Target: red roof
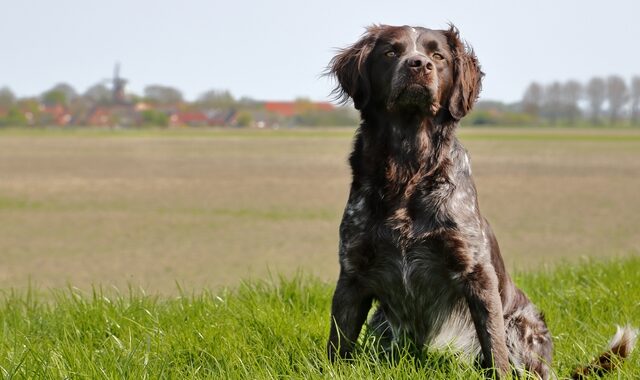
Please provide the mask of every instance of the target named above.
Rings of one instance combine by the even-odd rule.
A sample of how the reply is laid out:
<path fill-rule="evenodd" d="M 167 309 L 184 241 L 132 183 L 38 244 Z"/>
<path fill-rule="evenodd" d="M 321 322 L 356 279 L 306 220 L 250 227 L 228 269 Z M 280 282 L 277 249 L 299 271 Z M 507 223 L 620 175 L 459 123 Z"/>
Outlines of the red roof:
<path fill-rule="evenodd" d="M 208 120 L 208 119 L 207 115 L 201 112 L 180 112 L 176 114 L 176 116 L 177 122 L 186 124 L 191 123 L 204 122 L 205 124 Z"/>
<path fill-rule="evenodd" d="M 331 103 L 325 102 L 289 102 L 285 101 L 279 102 L 270 101 L 264 103 L 264 106 L 267 111 L 271 112 L 287 117 L 302 113 L 307 110 L 324 111 L 330 111 L 334 109 L 334 107 Z"/>

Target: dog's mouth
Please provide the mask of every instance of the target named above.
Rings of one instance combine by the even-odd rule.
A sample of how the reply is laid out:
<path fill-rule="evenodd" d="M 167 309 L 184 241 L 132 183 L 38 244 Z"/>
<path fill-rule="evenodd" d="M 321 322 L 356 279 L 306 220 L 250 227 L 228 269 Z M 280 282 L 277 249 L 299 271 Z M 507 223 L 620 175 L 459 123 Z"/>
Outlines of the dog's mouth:
<path fill-rule="evenodd" d="M 411 83 L 405 87 L 403 91 L 401 91 L 400 96 L 408 99 L 409 100 L 415 99 L 418 100 L 423 100 L 431 98 L 431 92 L 429 88 L 425 85 L 417 83 Z"/>
<path fill-rule="evenodd" d="M 414 110 L 429 113 L 435 113 L 439 107 L 438 102 L 435 96 L 436 92 L 430 84 L 412 82 L 396 91 L 395 96 L 391 97 L 387 108 L 391 111 L 403 111 Z"/>

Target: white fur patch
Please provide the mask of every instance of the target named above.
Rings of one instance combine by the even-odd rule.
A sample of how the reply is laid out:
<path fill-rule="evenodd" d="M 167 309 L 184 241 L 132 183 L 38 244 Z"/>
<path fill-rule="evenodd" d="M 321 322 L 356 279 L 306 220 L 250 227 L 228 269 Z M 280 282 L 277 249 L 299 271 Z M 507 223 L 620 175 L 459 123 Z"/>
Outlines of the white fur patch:
<path fill-rule="evenodd" d="M 609 343 L 608 348 L 610 350 L 617 346 L 628 346 L 628 353 L 632 352 L 636 342 L 638 334 L 638 330 L 634 328 L 629 325 L 621 327 L 616 325 L 617 329 L 616 333 Z"/>
<path fill-rule="evenodd" d="M 430 346 L 439 349 L 451 349 L 461 353 L 469 358 L 477 357 L 480 352 L 480 347 L 475 328 L 469 312 L 467 308 L 456 307 L 443 324 L 437 336 L 430 342 Z"/>
<path fill-rule="evenodd" d="M 470 160 L 468 155 L 465 151 L 464 156 L 464 162 L 465 168 L 468 172 L 470 176 L 472 173 L 470 162 Z"/>
<path fill-rule="evenodd" d="M 411 27 L 412 41 L 413 46 L 412 51 L 415 55 L 416 54 L 424 56 L 426 55 L 418 50 L 418 39 L 420 35 L 418 31 L 415 28 Z"/>

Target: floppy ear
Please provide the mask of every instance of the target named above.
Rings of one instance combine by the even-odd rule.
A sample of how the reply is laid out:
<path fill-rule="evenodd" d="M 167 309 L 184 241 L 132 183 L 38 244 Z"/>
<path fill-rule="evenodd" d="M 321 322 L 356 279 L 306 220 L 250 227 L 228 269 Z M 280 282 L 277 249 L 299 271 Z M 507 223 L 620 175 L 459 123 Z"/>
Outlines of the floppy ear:
<path fill-rule="evenodd" d="M 481 83 L 484 73 L 481 71 L 479 63 L 472 49 L 460 40 L 459 31 L 452 24 L 449 29 L 444 32 L 447 39 L 454 58 L 453 81 L 453 85 L 449 101 L 448 109 L 453 119 L 459 120 L 467 114 L 471 110 L 477 99 L 481 90 Z"/>
<path fill-rule="evenodd" d="M 359 41 L 349 47 L 339 50 L 338 54 L 330 61 L 327 74 L 336 76 L 338 83 L 332 92 L 342 103 L 346 103 L 350 97 L 353 99 L 355 108 L 359 110 L 366 106 L 370 98 L 370 91 L 371 91 L 368 73 L 366 69 L 366 61 L 375 44 L 377 31 L 379 27 L 373 26 L 368 28 L 366 32 Z"/>

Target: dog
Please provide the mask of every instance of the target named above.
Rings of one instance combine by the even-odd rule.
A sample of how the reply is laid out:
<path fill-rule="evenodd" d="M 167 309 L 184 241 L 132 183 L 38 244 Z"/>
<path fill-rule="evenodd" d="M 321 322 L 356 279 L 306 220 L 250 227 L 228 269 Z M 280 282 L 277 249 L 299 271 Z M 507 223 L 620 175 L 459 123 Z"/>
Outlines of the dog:
<path fill-rule="evenodd" d="M 374 25 L 354 44 L 339 51 L 329 64 L 328 73 L 338 79 L 334 94 L 345 103 L 351 99 L 361 118 L 349 160 L 352 171 L 352 182 L 340 229 L 339 257 L 340 272 L 331 307 L 331 325 L 327 349 L 329 359 L 351 358 L 360 331 L 375 300 L 379 305 L 369 322 L 370 329 L 388 344 L 408 342 L 414 347 L 451 348 L 473 358 L 494 377 L 533 374 L 544 380 L 555 376 L 551 369 L 553 342 L 543 316 L 522 291 L 516 287 L 506 270 L 496 238 L 488 222 L 480 213 L 468 153 L 454 134 L 457 124 L 472 108 L 480 93 L 483 74 L 474 51 L 463 41 L 453 24 L 448 30 L 433 30 L 420 27 Z M 608 369 L 600 361 L 613 356 L 626 357 L 634 346 L 635 331 L 628 327 L 618 331 L 607 352 L 590 364 L 575 371 L 577 378 Z"/>

